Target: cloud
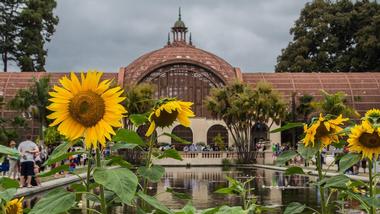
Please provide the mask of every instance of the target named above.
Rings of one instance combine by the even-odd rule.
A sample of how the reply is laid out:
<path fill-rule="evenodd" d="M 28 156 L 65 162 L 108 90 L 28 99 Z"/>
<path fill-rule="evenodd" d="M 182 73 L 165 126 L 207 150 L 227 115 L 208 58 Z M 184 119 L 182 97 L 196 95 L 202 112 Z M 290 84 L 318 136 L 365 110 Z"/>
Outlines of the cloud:
<path fill-rule="evenodd" d="M 307 0 L 239 0 L 235 1 L 225 0 L 197 0 L 189 1 L 159 0 L 143 0 L 139 1 L 131 0 L 64 0 L 59 2 L 55 13 L 61 18 L 56 32 L 48 46 L 48 55 L 46 69 L 52 72 L 78 70 L 85 70 L 94 68 L 110 72 L 117 72 L 121 66 L 126 66 L 144 53 L 163 47 L 166 41 L 167 34 L 177 18 L 178 6 L 182 7 L 183 20 L 192 33 L 194 45 L 213 53 L 223 58 L 232 65 L 240 68 L 245 72 L 265 71 L 273 72 L 277 57 L 290 40 L 289 29 L 297 18 Z"/>

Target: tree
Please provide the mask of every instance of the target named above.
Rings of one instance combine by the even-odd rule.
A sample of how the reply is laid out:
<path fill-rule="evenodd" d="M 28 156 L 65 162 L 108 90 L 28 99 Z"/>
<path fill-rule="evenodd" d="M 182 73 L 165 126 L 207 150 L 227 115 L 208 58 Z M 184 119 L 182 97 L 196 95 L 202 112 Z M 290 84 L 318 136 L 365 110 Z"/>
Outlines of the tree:
<path fill-rule="evenodd" d="M 354 109 L 347 105 L 347 103 L 346 94 L 342 92 L 338 92 L 333 94 L 331 94 L 323 90 L 321 92 L 323 96 L 323 98 L 321 101 L 313 103 L 312 105 L 320 112 L 326 115 L 327 114 L 338 116 L 341 114 L 346 117 L 358 117 L 360 116 L 358 112 Z"/>
<path fill-rule="evenodd" d="M 376 2 L 365 0 L 359 0 L 355 2 L 348 0 L 331 1 L 327 0 L 316 0 L 306 4 L 294 26 L 290 31 L 294 38 L 288 45 L 277 59 L 276 72 L 310 72 L 314 71 L 323 72 L 378 71 L 380 70 L 380 5 Z"/>
<path fill-rule="evenodd" d="M 314 97 L 310 95 L 306 94 L 305 94 L 300 97 L 299 98 L 299 103 L 296 109 L 296 112 L 298 116 L 298 118 L 302 118 L 303 123 L 304 122 L 307 122 L 309 118 L 310 114 L 312 114 L 315 110 L 315 109 L 312 104 Z"/>
<path fill-rule="evenodd" d="M 0 52 L 2 57 L 3 67 L 3 71 L 7 73 L 8 67 L 8 62 L 16 60 L 15 56 L 17 43 L 17 34 L 19 29 L 17 19 L 19 15 L 23 0 L 2 0 L 0 3 Z"/>
<path fill-rule="evenodd" d="M 44 64 L 45 66 L 45 59 L 47 55 L 47 51 L 44 47 L 45 43 L 50 41 L 52 36 L 55 31 L 55 27 L 58 23 L 58 17 L 53 14 L 53 11 L 57 5 L 55 0 L 26 0 L 26 6 L 21 12 L 19 18 L 19 22 L 21 29 L 19 34 L 20 38 L 20 41 L 17 45 L 17 58 L 18 64 L 22 71 L 45 71 Z"/>
<path fill-rule="evenodd" d="M 251 146 L 252 139 L 251 132 L 252 126 L 256 123 L 270 123 L 269 128 L 275 123 L 279 123 L 285 116 L 286 109 L 286 105 L 281 98 L 280 94 L 272 88 L 270 84 L 262 82 L 258 83 L 255 89 L 253 89 L 248 85 L 238 82 L 226 86 L 225 87 L 212 89 L 210 95 L 206 98 L 205 103 L 209 111 L 216 117 L 223 120 L 232 135 L 237 149 L 239 161 L 245 163 L 253 161 L 252 149 Z"/>
<path fill-rule="evenodd" d="M 126 110 L 127 110 L 129 115 L 136 114 L 144 114 L 152 109 L 153 106 L 155 101 L 153 98 L 155 90 L 155 89 L 154 85 L 146 83 L 140 83 L 142 84 L 126 86 L 125 89 L 126 99 L 124 103 L 124 106 Z M 126 127 L 132 129 L 132 125 L 128 119 L 126 122 Z"/>
<path fill-rule="evenodd" d="M 34 79 L 32 84 L 29 88 L 25 89 L 19 89 L 17 92 L 15 97 L 11 100 L 10 100 L 8 104 L 11 109 L 17 110 L 21 112 L 25 115 L 31 114 L 33 118 L 37 119 L 40 124 L 40 138 L 43 139 L 43 128 L 48 126 L 48 122 L 46 118 L 49 112 L 46 108 L 50 104 L 49 98 L 50 84 L 49 86 L 50 78 L 48 77 L 43 77 L 38 80 Z"/>

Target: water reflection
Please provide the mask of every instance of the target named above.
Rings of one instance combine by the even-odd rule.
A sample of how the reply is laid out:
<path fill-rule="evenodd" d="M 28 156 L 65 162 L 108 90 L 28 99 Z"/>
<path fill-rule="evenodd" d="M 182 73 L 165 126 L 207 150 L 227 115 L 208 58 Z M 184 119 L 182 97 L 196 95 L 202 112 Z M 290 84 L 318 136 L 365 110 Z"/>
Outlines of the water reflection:
<path fill-rule="evenodd" d="M 229 176 L 243 181 L 252 177 L 256 177 L 250 184 L 250 188 L 255 188 L 254 193 L 257 197 L 258 204 L 268 205 L 281 205 L 296 201 L 307 204 L 312 207 L 318 207 L 318 195 L 315 187 L 309 185 L 310 179 L 316 179 L 313 177 L 295 175 L 291 176 L 286 176 L 281 172 L 272 170 L 253 168 L 236 168 L 225 171 L 220 167 L 194 167 L 190 168 L 178 167 L 167 167 L 165 175 L 160 182 L 154 184 L 150 184 L 149 195 L 156 195 L 156 198 L 170 208 L 179 209 L 183 207 L 188 201 L 174 197 L 171 193 L 164 192 L 167 188 L 171 188 L 176 192 L 185 193 L 191 195 L 193 199 L 192 202 L 195 207 L 201 209 L 218 206 L 225 204 L 230 205 L 238 205 L 241 203 L 240 198 L 234 196 L 230 196 L 214 193 L 217 189 L 228 186 L 228 182 L 225 177 Z M 44 193 L 27 197 L 24 203 L 25 207 L 32 207 L 35 203 Z M 112 213 L 131 213 L 126 206 L 121 206 L 112 208 Z M 277 208 L 277 210 L 269 213 L 280 213 L 282 208 Z M 78 211 L 74 213 L 82 213 Z"/>

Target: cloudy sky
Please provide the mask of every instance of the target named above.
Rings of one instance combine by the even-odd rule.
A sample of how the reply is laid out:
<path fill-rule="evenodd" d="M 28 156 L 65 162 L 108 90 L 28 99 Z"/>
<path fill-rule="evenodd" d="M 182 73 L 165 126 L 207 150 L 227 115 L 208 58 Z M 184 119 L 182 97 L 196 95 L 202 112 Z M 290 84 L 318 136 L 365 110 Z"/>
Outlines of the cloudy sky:
<path fill-rule="evenodd" d="M 97 0 L 59 0 L 56 12 L 60 20 L 52 40 L 48 45 L 48 55 L 46 69 L 52 72 L 90 69 L 94 68 L 109 72 L 116 72 L 122 66 L 126 66 L 139 56 L 149 51 L 161 48 L 165 44 L 168 32 L 178 17 L 178 7 L 182 6 L 182 19 L 191 32 L 195 46 L 211 52 L 223 58 L 235 67 L 239 67 L 245 72 L 273 72 L 277 57 L 290 40 L 289 29 L 294 23 L 307 0 L 201 0 L 185 1 L 181 0 Z M 18 70 L 14 65 L 10 67 Z"/>

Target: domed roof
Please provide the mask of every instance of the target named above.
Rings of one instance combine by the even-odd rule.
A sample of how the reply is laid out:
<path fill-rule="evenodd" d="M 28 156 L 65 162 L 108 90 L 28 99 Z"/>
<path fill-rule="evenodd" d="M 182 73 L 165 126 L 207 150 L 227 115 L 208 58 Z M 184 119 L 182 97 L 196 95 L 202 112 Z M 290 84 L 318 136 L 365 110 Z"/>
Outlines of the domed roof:
<path fill-rule="evenodd" d="M 186 28 L 185 23 L 181 20 L 177 20 L 174 25 L 174 27 L 179 28 Z"/>
<path fill-rule="evenodd" d="M 134 61 L 126 67 L 122 69 L 124 73 L 124 83 L 138 83 L 147 75 L 158 68 L 167 65 L 172 64 L 185 63 L 194 64 L 204 68 L 212 72 L 219 77 L 225 82 L 238 78 L 234 68 L 231 65 L 221 58 L 213 54 L 188 44 L 182 43 L 173 43 L 168 45 L 163 48 L 153 51 L 143 55 Z"/>

